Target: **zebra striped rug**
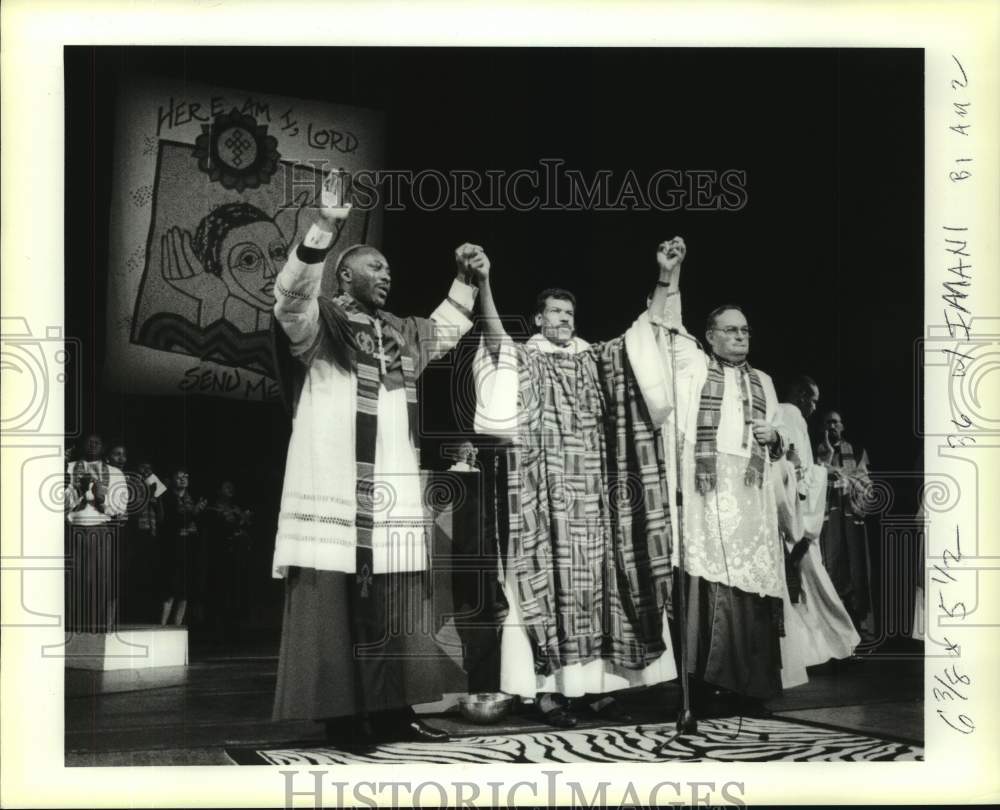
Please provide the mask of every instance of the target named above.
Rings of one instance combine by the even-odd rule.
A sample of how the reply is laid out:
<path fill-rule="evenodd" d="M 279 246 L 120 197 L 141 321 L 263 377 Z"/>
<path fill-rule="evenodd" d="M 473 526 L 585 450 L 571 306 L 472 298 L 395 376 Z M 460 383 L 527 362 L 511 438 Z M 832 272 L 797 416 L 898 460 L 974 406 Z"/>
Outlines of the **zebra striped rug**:
<path fill-rule="evenodd" d="M 401 763 L 541 763 L 699 761 L 908 761 L 923 759 L 922 747 L 773 717 L 768 719 L 744 718 L 741 726 L 736 718 L 700 720 L 698 734 L 675 739 L 657 756 L 653 750 L 674 735 L 670 727 L 647 725 L 460 737 L 445 743 L 385 743 L 369 754 L 353 754 L 330 747 L 272 749 L 238 748 L 225 752 L 236 764 L 297 766 L 372 763 L 396 764 Z"/>

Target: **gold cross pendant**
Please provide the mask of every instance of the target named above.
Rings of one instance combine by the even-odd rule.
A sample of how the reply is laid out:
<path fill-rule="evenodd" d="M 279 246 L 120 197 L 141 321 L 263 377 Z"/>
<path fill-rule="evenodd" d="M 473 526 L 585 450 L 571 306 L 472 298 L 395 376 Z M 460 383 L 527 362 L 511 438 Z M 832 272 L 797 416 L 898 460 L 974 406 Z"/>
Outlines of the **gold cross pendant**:
<path fill-rule="evenodd" d="M 374 326 L 378 344 L 378 351 L 373 356 L 379 360 L 381 376 L 384 377 L 387 373 L 387 369 L 386 362 L 388 358 L 384 351 L 381 326 L 380 321 L 376 319 L 374 322 Z"/>

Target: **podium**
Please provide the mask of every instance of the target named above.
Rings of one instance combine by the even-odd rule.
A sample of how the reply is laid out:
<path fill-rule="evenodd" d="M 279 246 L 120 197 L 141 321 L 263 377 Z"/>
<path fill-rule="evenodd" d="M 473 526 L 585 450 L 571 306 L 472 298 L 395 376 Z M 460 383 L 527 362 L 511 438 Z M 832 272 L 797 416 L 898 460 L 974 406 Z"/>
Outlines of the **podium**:
<path fill-rule="evenodd" d="M 188 664 L 188 636 L 186 627 L 162 627 L 155 625 L 122 625 L 119 620 L 124 534 L 122 525 L 113 521 L 67 524 L 65 552 L 65 621 L 66 641 L 62 651 L 66 668 L 104 671 L 145 669 L 180 666 Z"/>
<path fill-rule="evenodd" d="M 468 692 L 493 692 L 499 690 L 500 614 L 505 607 L 500 601 L 496 523 L 492 477 L 485 472 L 425 472 L 425 487 L 434 518 L 432 546 L 434 600 L 437 617 L 447 620 L 456 637 L 454 642 L 461 648 L 461 663 L 466 675 Z"/>
<path fill-rule="evenodd" d="M 113 632 L 115 628 L 121 573 L 121 526 L 116 522 L 109 521 L 96 524 L 69 524 L 66 529 L 65 602 L 65 627 L 68 632 L 95 634 Z"/>

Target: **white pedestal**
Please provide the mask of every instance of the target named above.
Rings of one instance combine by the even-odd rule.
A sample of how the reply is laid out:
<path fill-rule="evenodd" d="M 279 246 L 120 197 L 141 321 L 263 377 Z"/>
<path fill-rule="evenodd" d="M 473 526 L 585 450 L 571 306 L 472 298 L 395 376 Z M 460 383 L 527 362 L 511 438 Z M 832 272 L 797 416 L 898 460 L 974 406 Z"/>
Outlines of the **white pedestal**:
<path fill-rule="evenodd" d="M 183 666 L 188 663 L 188 633 L 185 627 L 145 625 L 121 625 L 113 633 L 68 633 L 64 650 L 66 668 L 104 671 L 149 669 L 154 668 Z"/>

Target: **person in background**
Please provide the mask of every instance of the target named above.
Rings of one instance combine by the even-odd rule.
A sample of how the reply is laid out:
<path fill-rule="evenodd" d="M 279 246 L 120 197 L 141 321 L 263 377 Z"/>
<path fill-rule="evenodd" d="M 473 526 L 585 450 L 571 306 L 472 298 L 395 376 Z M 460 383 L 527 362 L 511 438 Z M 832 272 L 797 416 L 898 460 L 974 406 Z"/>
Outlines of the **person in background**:
<path fill-rule="evenodd" d="M 823 434 L 815 452 L 816 459 L 828 472 L 826 515 L 820 540 L 823 562 L 838 593 L 862 637 L 873 636 L 875 631 L 871 594 L 871 567 L 868 552 L 865 501 L 871 487 L 866 450 L 846 440 L 844 424 L 839 412 L 829 409 L 822 418 Z"/>
<path fill-rule="evenodd" d="M 133 501 L 130 505 L 129 538 L 125 553 L 124 574 L 126 586 L 125 590 L 124 619 L 130 623 L 144 624 L 156 622 L 160 606 L 156 599 L 156 573 L 159 566 L 157 536 L 162 527 L 163 515 L 161 497 L 168 489 L 154 473 L 152 463 L 143 459 L 129 475 L 134 476 L 133 488 Z"/>
<path fill-rule="evenodd" d="M 117 537 L 115 560 L 116 575 L 118 579 L 118 588 L 112 590 L 114 597 L 112 601 L 112 614 L 116 619 L 125 620 L 130 609 L 128 603 L 131 585 L 129 577 L 127 560 L 130 552 L 130 538 L 128 518 L 132 507 L 128 473 L 125 468 L 127 463 L 127 450 L 123 442 L 117 441 L 110 445 L 105 461 L 110 470 L 115 471 L 121 476 L 121 481 L 108 487 L 111 503 L 119 503 L 124 497 L 124 508 L 115 508 L 113 515 Z"/>
<path fill-rule="evenodd" d="M 476 460 L 478 455 L 478 451 L 471 441 L 467 440 L 462 442 L 454 452 L 453 456 L 454 462 L 449 468 L 449 471 L 470 472 L 474 472 L 478 471 Z"/>
<path fill-rule="evenodd" d="M 238 637 L 241 619 L 240 610 L 246 605 L 248 566 L 252 540 L 250 530 L 253 520 L 253 513 L 235 502 L 236 489 L 232 480 L 225 480 L 220 485 L 213 500 L 205 509 L 202 520 L 202 532 L 206 581 L 203 587 L 209 621 L 217 639 L 221 641 Z"/>
<path fill-rule="evenodd" d="M 782 661 L 798 660 L 805 666 L 814 666 L 832 659 L 847 659 L 861 640 L 823 564 L 818 541 L 826 512 L 827 468 L 814 463 L 806 419 L 815 411 L 820 394 L 817 383 L 805 375 L 794 379 L 786 389 L 783 403 L 779 404 L 775 422 L 785 441 L 786 459 L 775 464 L 780 474 L 774 480 L 780 527 L 785 547 L 791 605 L 785 605 L 786 636 L 782 641 Z M 789 610 L 793 610 L 804 626 L 805 632 L 797 636 Z"/>
<path fill-rule="evenodd" d="M 124 444 L 119 442 L 111 445 L 106 458 L 107 463 L 124 473 L 127 462 L 127 450 Z"/>
<path fill-rule="evenodd" d="M 195 501 L 189 490 L 190 477 L 187 469 L 182 467 L 176 470 L 171 478 L 170 488 L 162 495 L 163 523 L 159 533 L 161 592 L 163 598 L 160 624 L 164 626 L 172 620 L 174 625 L 182 625 L 191 595 L 189 586 L 197 582 L 193 575 L 196 570 L 199 548 L 199 536 L 198 519 L 208 504 L 205 498 Z"/>
<path fill-rule="evenodd" d="M 104 456 L 104 443 L 100 435 L 92 433 L 85 438 L 77 460 L 67 464 L 67 486 L 64 493 L 64 505 L 69 523 L 78 517 L 74 512 L 86 511 L 88 505 L 111 520 L 103 525 L 110 530 L 84 535 L 73 532 L 72 547 L 67 553 L 70 558 L 73 574 L 72 601 L 76 606 L 97 604 L 96 611 L 90 614 L 92 621 L 86 628 L 91 631 L 108 632 L 115 626 L 119 618 L 119 590 L 123 584 L 121 570 L 124 528 L 128 509 L 129 490 L 123 471 Z M 119 447 L 114 459 L 121 463 L 125 448 Z M 67 622 L 73 624 L 79 618 L 74 607 L 74 619 L 67 615 Z"/>
<path fill-rule="evenodd" d="M 93 505 L 101 512 L 113 518 L 121 518 L 126 514 L 128 506 L 128 488 L 122 470 L 108 461 L 104 454 L 104 443 L 100 435 L 92 433 L 85 438 L 77 460 L 68 463 L 67 472 L 69 483 L 66 491 L 65 506 L 68 512 L 81 507 L 86 499 L 84 481 L 92 482 Z"/>

